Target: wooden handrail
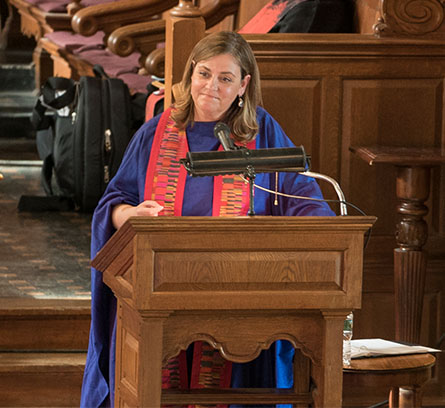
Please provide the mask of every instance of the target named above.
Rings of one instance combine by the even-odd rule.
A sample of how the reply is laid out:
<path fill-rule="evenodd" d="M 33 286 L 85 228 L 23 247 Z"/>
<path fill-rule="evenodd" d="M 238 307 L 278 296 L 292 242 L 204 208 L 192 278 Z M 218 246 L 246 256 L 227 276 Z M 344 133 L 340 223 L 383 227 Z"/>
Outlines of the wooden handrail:
<path fill-rule="evenodd" d="M 80 10 L 74 15 L 71 21 L 73 30 L 81 35 L 88 36 L 94 35 L 97 31 L 101 30 L 108 34 L 122 26 L 143 21 L 152 18 L 176 5 L 178 0 L 121 0 L 109 3 L 87 7 Z"/>
<path fill-rule="evenodd" d="M 141 53 L 141 65 L 148 74 L 163 77 L 164 73 L 165 50 L 161 49 L 156 49 L 156 44 L 165 40 L 165 20 L 153 21 L 128 25 L 113 31 L 108 38 L 108 48 L 114 53 L 120 56 L 127 56 L 136 50 Z M 208 29 L 219 23 L 226 17 L 237 13 L 239 5 L 239 0 L 215 0 L 200 9 L 200 13 L 197 15 L 197 9 L 191 2 L 183 1 L 179 2 L 178 6 L 171 11 L 172 16 L 179 18 L 198 16 L 202 15 L 205 19 L 206 29 Z"/>
<path fill-rule="evenodd" d="M 152 50 L 156 48 L 156 44 L 165 40 L 165 20 L 161 19 L 153 21 L 128 25 L 113 31 L 109 37 L 107 44 L 109 49 L 114 53 L 120 56 L 127 56 L 137 50 L 143 55 L 148 55 Z"/>

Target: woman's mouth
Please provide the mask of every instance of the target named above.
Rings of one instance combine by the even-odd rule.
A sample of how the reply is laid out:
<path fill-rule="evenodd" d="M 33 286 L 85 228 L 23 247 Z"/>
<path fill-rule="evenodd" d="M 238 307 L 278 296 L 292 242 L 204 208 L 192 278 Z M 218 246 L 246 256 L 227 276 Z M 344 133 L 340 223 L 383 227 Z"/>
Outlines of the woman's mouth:
<path fill-rule="evenodd" d="M 201 95 L 207 98 L 212 98 L 210 99 L 218 100 L 219 98 L 217 96 L 205 93 L 201 94 Z"/>

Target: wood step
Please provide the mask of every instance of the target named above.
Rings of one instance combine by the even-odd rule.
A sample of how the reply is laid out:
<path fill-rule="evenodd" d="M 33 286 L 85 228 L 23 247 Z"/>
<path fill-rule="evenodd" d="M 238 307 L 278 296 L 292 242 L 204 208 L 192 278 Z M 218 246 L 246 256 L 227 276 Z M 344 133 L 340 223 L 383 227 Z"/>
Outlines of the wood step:
<path fill-rule="evenodd" d="M 0 304 L 0 351 L 23 350 L 37 350 L 42 351 L 67 350 L 87 350 L 90 324 L 90 300 L 60 299 L 3 298 Z"/>
<path fill-rule="evenodd" d="M 1 352 L 0 357 L 0 407 L 72 407 L 79 406 L 82 380 L 86 357 L 86 353 L 35 353 Z"/>

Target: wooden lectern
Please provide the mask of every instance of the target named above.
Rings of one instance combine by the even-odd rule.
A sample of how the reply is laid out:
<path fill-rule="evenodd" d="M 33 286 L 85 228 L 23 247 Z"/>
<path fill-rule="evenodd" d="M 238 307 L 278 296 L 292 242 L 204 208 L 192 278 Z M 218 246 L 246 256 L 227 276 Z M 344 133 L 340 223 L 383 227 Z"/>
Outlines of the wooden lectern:
<path fill-rule="evenodd" d="M 104 273 L 104 280 L 118 298 L 115 405 L 121 407 L 159 407 L 164 404 L 197 404 L 206 405 L 220 403 L 292 403 L 296 406 L 307 406 L 312 400 L 315 407 L 341 407 L 342 393 L 342 331 L 344 318 L 349 311 L 361 307 L 362 269 L 364 234 L 374 223 L 376 217 L 272 217 L 257 216 L 229 218 L 209 217 L 133 217 L 119 229 L 93 261 L 93 266 Z M 293 388 L 288 390 L 251 389 L 247 390 L 161 390 L 161 369 L 166 362 L 194 341 L 203 340 L 217 348 L 225 359 L 236 362 L 248 362 L 278 339 L 288 339 L 301 353 L 294 360 L 295 379 Z M 304 358 L 312 381 L 302 381 L 298 370 Z"/>

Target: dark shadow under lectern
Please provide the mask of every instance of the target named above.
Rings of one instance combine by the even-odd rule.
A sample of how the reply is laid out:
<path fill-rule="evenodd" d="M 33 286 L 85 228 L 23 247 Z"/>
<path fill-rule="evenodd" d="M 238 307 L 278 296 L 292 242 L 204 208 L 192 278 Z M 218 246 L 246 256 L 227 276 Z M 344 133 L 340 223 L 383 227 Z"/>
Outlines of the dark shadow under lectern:
<path fill-rule="evenodd" d="M 365 233 L 375 221 L 375 217 L 271 217 L 258 216 L 230 218 L 210 217 L 134 217 L 118 230 L 93 261 L 93 266 L 104 273 L 104 280 L 118 298 L 118 314 L 116 364 L 116 406 L 158 407 L 164 404 L 197 404 L 206 405 L 218 403 L 292 403 L 296 406 L 307 406 L 312 400 L 315 407 L 341 407 L 342 393 L 342 329 L 344 319 L 349 310 L 361 308 L 363 246 Z M 236 390 L 208 389 L 185 391 L 161 389 L 163 364 L 194 341 L 203 340 L 219 350 L 226 359 L 237 362 L 249 362 L 278 339 L 288 339 L 298 350 L 294 363 L 295 380 L 293 390 L 272 390 L 262 389 Z"/>

